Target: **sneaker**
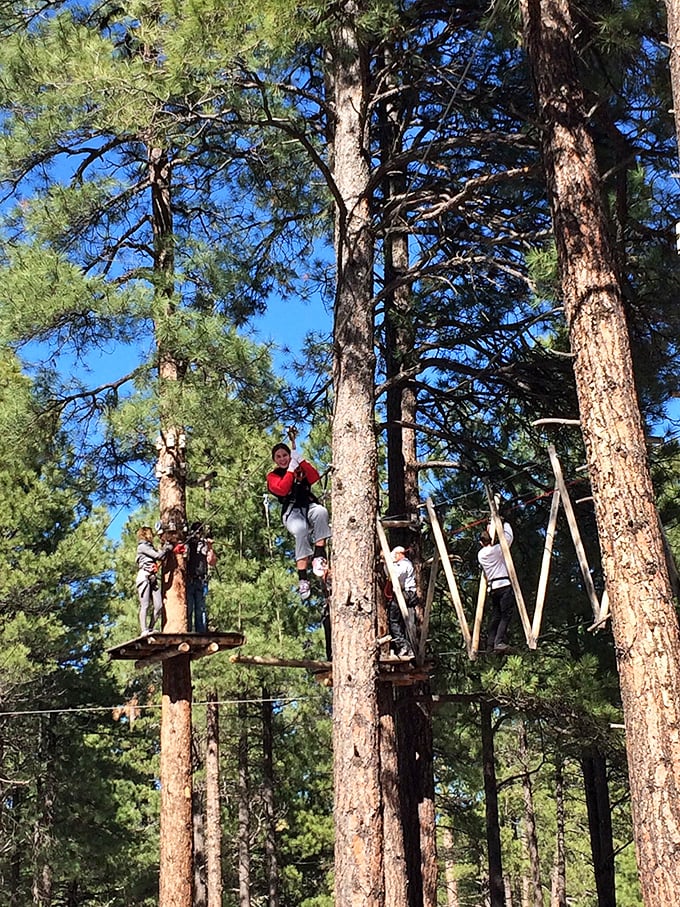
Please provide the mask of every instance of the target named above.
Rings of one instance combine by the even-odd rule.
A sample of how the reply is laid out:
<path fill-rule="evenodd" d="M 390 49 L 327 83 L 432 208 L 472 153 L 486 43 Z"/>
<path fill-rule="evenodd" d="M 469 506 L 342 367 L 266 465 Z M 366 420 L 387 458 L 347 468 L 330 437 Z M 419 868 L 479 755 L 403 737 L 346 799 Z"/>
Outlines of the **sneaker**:
<path fill-rule="evenodd" d="M 313 558 L 312 565 L 312 571 L 315 576 L 320 577 L 324 576 L 328 569 L 328 563 L 325 557 L 321 556 Z"/>
<path fill-rule="evenodd" d="M 301 600 L 308 600 L 311 594 L 311 589 L 309 581 L 305 579 L 301 579 L 299 582 L 298 590 Z"/>
<path fill-rule="evenodd" d="M 414 653 L 412 647 L 408 643 L 404 643 L 396 647 L 395 652 L 398 657 L 405 658 L 414 658 Z"/>
<path fill-rule="evenodd" d="M 506 643 L 500 642 L 495 645 L 492 651 L 496 654 L 508 652 L 510 650 L 510 646 Z"/>

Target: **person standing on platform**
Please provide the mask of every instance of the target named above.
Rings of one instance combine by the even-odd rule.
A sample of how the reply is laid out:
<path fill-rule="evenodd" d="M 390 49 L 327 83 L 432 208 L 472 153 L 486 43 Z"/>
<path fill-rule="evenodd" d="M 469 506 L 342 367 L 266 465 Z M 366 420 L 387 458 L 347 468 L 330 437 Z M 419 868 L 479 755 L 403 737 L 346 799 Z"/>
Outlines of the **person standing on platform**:
<path fill-rule="evenodd" d="M 487 650 L 495 654 L 501 654 L 509 650 L 508 633 L 515 607 L 515 596 L 500 542 L 493 543 L 491 537 L 491 526 L 480 535 L 481 548 L 478 553 L 478 561 L 486 577 L 491 604 L 487 629 Z M 509 523 L 503 522 L 503 532 L 509 547 L 513 543 L 514 537 L 513 531 Z"/>
<path fill-rule="evenodd" d="M 217 558 L 211 538 L 206 537 L 203 524 L 199 521 L 192 524 L 186 544 L 187 550 L 186 583 L 187 607 L 187 628 L 189 632 L 207 633 L 207 626 L 206 596 L 209 572 L 209 568 L 216 564 Z"/>
<path fill-rule="evenodd" d="M 298 575 L 298 589 L 301 600 L 307 600 L 312 593 L 308 575 L 309 560 L 312 559 L 312 572 L 323 580 L 328 570 L 326 543 L 330 536 L 329 513 L 312 492 L 312 485 L 319 481 L 320 475 L 314 466 L 300 457 L 296 449 L 292 450 L 286 443 L 278 443 L 272 449 L 272 458 L 276 466 L 267 476 L 267 488 L 282 504 L 282 523 L 295 539 L 295 559 Z"/>
<path fill-rule="evenodd" d="M 161 562 L 173 549 L 173 544 L 168 542 L 159 549 L 154 548 L 154 537 L 153 530 L 149 527 L 141 527 L 137 533 L 137 547 L 136 562 L 137 566 L 136 589 L 139 601 L 139 611 L 140 631 L 142 635 L 148 635 L 162 615 L 163 601 L 158 573 Z M 149 604 L 153 605 L 151 620 L 147 626 Z"/>
<path fill-rule="evenodd" d="M 412 626 L 415 626 L 415 611 L 418 601 L 415 572 L 414 565 L 407 555 L 406 549 L 400 545 L 391 550 L 391 557 L 404 597 L 411 621 Z M 402 657 L 414 657 L 414 651 L 407 637 L 405 621 L 398 601 L 389 583 L 387 588 L 388 612 L 388 626 L 392 641 L 391 645 L 395 655 Z"/>

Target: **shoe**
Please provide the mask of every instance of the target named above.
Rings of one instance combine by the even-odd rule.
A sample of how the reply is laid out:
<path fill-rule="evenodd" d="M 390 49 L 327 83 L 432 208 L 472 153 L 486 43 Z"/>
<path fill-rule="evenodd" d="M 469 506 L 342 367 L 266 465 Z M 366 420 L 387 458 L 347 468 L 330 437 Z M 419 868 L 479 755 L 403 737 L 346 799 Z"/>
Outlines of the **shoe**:
<path fill-rule="evenodd" d="M 311 594 L 311 589 L 309 581 L 305 579 L 301 579 L 299 582 L 298 590 L 301 600 L 308 600 Z"/>
<path fill-rule="evenodd" d="M 395 654 L 399 657 L 410 658 L 414 657 L 414 652 L 410 645 L 406 644 L 403 644 L 395 648 Z"/>
<path fill-rule="evenodd" d="M 146 628 L 141 632 L 141 636 L 148 636 L 151 634 L 152 630 L 150 628 Z"/>
<path fill-rule="evenodd" d="M 325 557 L 321 556 L 313 558 L 312 565 L 312 571 L 315 576 L 322 578 L 328 570 L 328 563 Z"/>
<path fill-rule="evenodd" d="M 510 645 L 501 642 L 496 644 L 492 650 L 494 654 L 505 653 L 510 650 Z"/>

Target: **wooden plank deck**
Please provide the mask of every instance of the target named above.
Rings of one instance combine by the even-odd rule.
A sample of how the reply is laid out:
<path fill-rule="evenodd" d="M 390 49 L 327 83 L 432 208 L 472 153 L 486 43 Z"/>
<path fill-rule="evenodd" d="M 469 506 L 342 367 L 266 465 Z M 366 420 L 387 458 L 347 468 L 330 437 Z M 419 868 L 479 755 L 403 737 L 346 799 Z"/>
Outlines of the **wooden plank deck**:
<path fill-rule="evenodd" d="M 152 663 L 161 661 L 184 654 L 189 655 L 192 660 L 222 651 L 239 647 L 245 643 L 245 635 L 239 632 L 177 633 L 154 632 L 148 635 L 142 635 L 107 649 L 107 653 L 112 660 L 134 660 L 139 667 Z"/>

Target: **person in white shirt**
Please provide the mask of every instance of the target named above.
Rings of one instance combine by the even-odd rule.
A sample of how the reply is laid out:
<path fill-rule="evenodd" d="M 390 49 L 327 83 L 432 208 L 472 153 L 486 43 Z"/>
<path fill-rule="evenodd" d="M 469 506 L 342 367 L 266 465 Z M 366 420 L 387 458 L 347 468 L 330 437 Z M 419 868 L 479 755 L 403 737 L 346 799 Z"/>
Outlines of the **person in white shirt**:
<path fill-rule="evenodd" d="M 491 602 L 487 630 L 487 649 L 495 653 L 506 652 L 509 648 L 507 636 L 515 607 L 515 597 L 502 549 L 499 542 L 492 543 L 489 528 L 480 534 L 481 547 L 478 553 L 478 561 L 486 577 Z M 512 544 L 514 537 L 513 531 L 509 523 L 503 522 L 503 532 L 508 545 Z"/>
<path fill-rule="evenodd" d="M 407 555 L 405 548 L 400 545 L 391 550 L 391 556 L 412 622 L 415 616 L 415 610 L 418 600 L 414 565 Z M 414 651 L 407 638 L 404 618 L 395 595 L 387 588 L 388 610 L 388 624 L 392 641 L 391 646 L 395 654 L 401 657 L 414 658 Z M 388 583 L 388 587 L 392 585 Z"/>

